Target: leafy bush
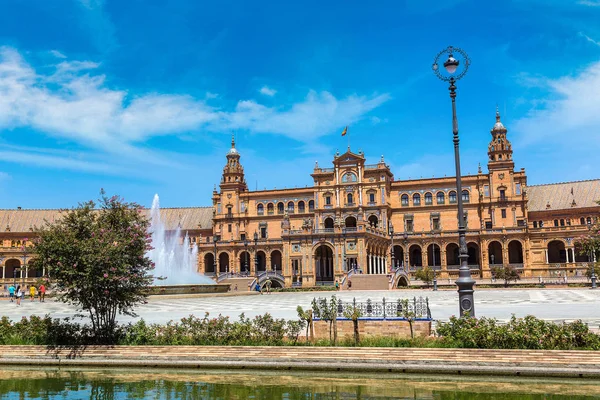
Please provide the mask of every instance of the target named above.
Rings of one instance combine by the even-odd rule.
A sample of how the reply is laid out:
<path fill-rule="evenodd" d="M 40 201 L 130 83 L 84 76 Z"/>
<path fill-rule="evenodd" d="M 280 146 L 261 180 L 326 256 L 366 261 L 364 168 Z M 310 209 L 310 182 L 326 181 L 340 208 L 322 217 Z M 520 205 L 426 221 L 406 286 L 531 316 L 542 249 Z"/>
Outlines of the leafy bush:
<path fill-rule="evenodd" d="M 451 317 L 447 323 L 439 322 L 436 331 L 442 338 L 458 347 L 471 348 L 506 349 L 535 349 L 558 350 L 583 349 L 600 349 L 600 336 L 590 331 L 587 325 L 580 320 L 570 323 L 557 324 L 528 316 L 524 318 L 517 318 L 513 315 L 508 323 L 500 325 L 496 319 L 488 318 L 463 318 Z"/>

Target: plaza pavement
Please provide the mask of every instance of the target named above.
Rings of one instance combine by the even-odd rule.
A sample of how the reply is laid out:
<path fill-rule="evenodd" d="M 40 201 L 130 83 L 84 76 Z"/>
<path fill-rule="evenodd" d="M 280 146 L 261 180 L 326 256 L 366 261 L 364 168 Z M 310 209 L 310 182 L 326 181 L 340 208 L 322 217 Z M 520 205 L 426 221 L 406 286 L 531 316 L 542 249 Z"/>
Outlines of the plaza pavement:
<path fill-rule="evenodd" d="M 533 315 L 539 318 L 555 321 L 569 321 L 581 319 L 588 323 L 592 329 L 598 329 L 600 325 L 600 290 L 595 291 L 583 288 L 569 289 L 509 289 L 481 289 L 475 292 L 476 317 L 493 317 L 502 320 L 508 320 L 513 313 L 518 317 Z M 151 297 L 146 304 L 139 306 L 135 311 L 140 315 L 136 318 L 120 316 L 119 320 L 124 322 L 142 318 L 147 321 L 162 323 L 172 320 L 178 320 L 191 314 L 201 317 L 207 312 L 214 316 L 221 314 L 236 319 L 243 312 L 248 318 L 268 312 L 277 318 L 297 319 L 296 306 L 309 307 L 313 297 L 330 296 L 335 292 L 296 292 L 294 293 L 277 293 L 260 295 L 252 293 L 238 293 L 237 295 L 192 297 Z M 458 313 L 458 293 L 454 290 L 442 290 L 435 292 L 428 290 L 396 290 L 392 291 L 344 291 L 334 293 L 344 301 L 351 301 L 355 297 L 359 302 L 370 298 L 374 301 L 380 301 L 384 296 L 387 300 L 395 301 L 399 298 L 428 297 L 432 316 L 436 320 L 445 320 Z M 27 299 L 19 306 L 6 300 L 0 302 L 0 314 L 16 321 L 24 316 L 49 314 L 56 318 L 72 317 L 76 312 L 73 307 L 47 298 L 45 303 L 31 302 Z"/>

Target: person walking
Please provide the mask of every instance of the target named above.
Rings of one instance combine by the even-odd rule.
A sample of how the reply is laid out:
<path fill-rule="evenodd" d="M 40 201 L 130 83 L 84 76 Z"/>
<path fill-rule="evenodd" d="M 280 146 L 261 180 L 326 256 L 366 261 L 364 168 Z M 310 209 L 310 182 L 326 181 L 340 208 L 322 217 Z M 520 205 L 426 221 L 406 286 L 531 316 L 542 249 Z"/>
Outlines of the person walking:
<path fill-rule="evenodd" d="M 9 294 L 10 302 L 14 302 L 15 292 L 15 286 L 12 284 L 11 283 L 8 289 Z"/>
<path fill-rule="evenodd" d="M 29 289 L 30 299 L 32 303 L 35 299 L 36 291 L 35 285 L 30 285 Z"/>
<path fill-rule="evenodd" d="M 45 302 L 45 295 L 46 289 L 44 284 L 42 283 L 39 288 L 38 293 L 40 302 Z"/>
<path fill-rule="evenodd" d="M 336 279 L 335 283 L 335 287 L 336 291 L 339 291 L 340 287 L 339 281 Z"/>
<path fill-rule="evenodd" d="M 17 285 L 16 290 L 16 303 L 17 305 L 21 305 L 21 301 L 23 294 L 22 290 L 20 285 Z"/>
<path fill-rule="evenodd" d="M 270 279 L 268 277 L 265 283 L 266 288 L 267 292 L 267 294 L 270 294 L 270 291 L 272 283 Z"/>
<path fill-rule="evenodd" d="M 262 295 L 263 294 L 261 288 L 260 284 L 257 282 L 255 286 L 255 291 L 256 291 Z"/>

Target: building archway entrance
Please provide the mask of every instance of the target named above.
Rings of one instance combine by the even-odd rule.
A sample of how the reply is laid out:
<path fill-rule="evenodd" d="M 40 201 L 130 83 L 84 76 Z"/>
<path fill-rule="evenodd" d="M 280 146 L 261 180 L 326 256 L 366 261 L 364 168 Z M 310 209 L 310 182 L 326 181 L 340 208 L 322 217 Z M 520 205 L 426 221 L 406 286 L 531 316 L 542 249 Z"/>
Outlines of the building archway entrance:
<path fill-rule="evenodd" d="M 212 253 L 206 253 L 204 257 L 204 269 L 207 274 L 215 273 L 215 268 L 214 261 L 215 263 L 214 254 Z"/>
<path fill-rule="evenodd" d="M 239 256 L 239 267 L 238 271 L 242 274 L 248 274 L 250 270 L 251 262 L 252 264 L 252 259 L 249 252 L 247 251 L 242 251 Z"/>
<path fill-rule="evenodd" d="M 257 268 L 257 272 L 261 272 L 266 270 L 266 254 L 261 250 L 257 252 L 257 259 L 258 263 Z"/>
<path fill-rule="evenodd" d="M 324 220 L 324 228 L 327 229 L 333 229 L 334 227 L 334 223 L 333 218 L 329 217 Z"/>
<path fill-rule="evenodd" d="M 370 226 L 374 228 L 377 228 L 378 226 L 378 221 L 379 223 L 377 216 L 373 215 L 372 215 L 368 217 L 368 221 Z"/>
<path fill-rule="evenodd" d="M 497 265 L 503 265 L 502 246 L 499 241 L 492 241 L 488 246 L 488 257 L 489 257 L 488 261 L 490 265 L 490 266 Z"/>
<path fill-rule="evenodd" d="M 229 259 L 229 254 L 225 252 L 222 252 L 219 256 L 219 272 L 222 273 L 226 272 L 230 272 Z"/>
<path fill-rule="evenodd" d="M 480 261 L 479 254 L 479 245 L 476 243 L 471 242 L 467 244 L 468 256 L 468 265 L 471 266 L 476 266 L 479 268 Z"/>
<path fill-rule="evenodd" d="M 521 242 L 517 240 L 512 240 L 514 241 L 509 242 L 508 246 L 509 260 L 509 264 L 523 264 L 523 248 Z"/>
<path fill-rule="evenodd" d="M 410 259 L 409 262 L 411 267 L 421 267 L 423 266 L 422 261 L 422 251 L 420 246 L 416 245 L 412 245 L 409 249 L 409 255 Z"/>
<path fill-rule="evenodd" d="M 315 251 L 315 259 L 316 283 L 326 284 L 324 283 L 332 284 L 334 279 L 334 270 L 333 266 L 334 262 L 332 249 L 326 245 L 320 245 Z"/>
<path fill-rule="evenodd" d="M 548 243 L 547 255 L 548 259 L 548 263 L 566 263 L 566 252 L 564 243 L 561 241 L 555 240 Z"/>
<path fill-rule="evenodd" d="M 8 259 L 5 263 L 5 278 L 8 279 L 20 279 L 21 275 L 21 264 L 20 260 L 16 259 Z"/>
<path fill-rule="evenodd" d="M 278 250 L 274 250 L 271 254 L 271 266 L 270 266 L 272 271 L 276 271 L 281 272 L 282 270 L 282 255 L 280 251 Z"/>
<path fill-rule="evenodd" d="M 351 216 L 350 216 L 345 219 L 345 227 L 348 228 L 356 228 L 357 226 L 357 221 L 355 217 Z"/>
<path fill-rule="evenodd" d="M 394 258 L 394 262 L 393 269 L 397 268 L 403 265 L 404 263 L 404 249 L 399 245 L 394 245 L 393 250 Z"/>
<path fill-rule="evenodd" d="M 446 256 L 447 266 L 450 267 L 456 267 L 460 266 L 459 251 L 459 246 L 455 243 L 451 243 L 446 246 Z"/>

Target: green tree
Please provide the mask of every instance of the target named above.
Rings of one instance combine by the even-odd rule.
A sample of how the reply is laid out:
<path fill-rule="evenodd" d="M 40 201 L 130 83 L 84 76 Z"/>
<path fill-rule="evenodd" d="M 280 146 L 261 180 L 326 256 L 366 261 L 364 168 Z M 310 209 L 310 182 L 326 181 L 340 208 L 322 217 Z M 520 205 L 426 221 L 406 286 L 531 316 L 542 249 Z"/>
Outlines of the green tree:
<path fill-rule="evenodd" d="M 306 340 L 308 343 L 309 339 L 309 329 L 310 329 L 312 333 L 313 321 L 313 311 L 310 307 L 306 310 L 305 310 L 299 305 L 298 307 L 297 305 L 297 310 L 298 316 L 300 320 L 301 321 L 306 324 Z"/>
<path fill-rule="evenodd" d="M 150 271 L 155 267 L 146 254 L 151 248 L 151 239 L 148 231 L 149 223 L 138 204 L 124 202 L 119 196 L 107 197 L 103 189 L 98 205 L 93 201 L 82 203 L 76 208 L 64 211 L 60 219 L 52 223 L 47 222 L 39 231 L 34 247 L 39 266 L 46 268 L 60 300 L 74 305 L 89 315 L 96 340 L 100 343 L 109 343 L 114 341 L 117 330 L 116 318 L 117 314 L 135 316 L 134 307 L 145 301 L 149 292 L 148 287 L 154 281 Z"/>
<path fill-rule="evenodd" d="M 355 302 L 351 305 L 345 305 L 343 312 L 344 317 L 353 321 L 354 336 L 355 344 L 358 345 L 360 341 L 359 332 L 359 328 L 358 319 L 363 315 L 361 309 L 356 306 Z"/>
<path fill-rule="evenodd" d="M 434 273 L 433 269 L 428 266 L 426 266 L 421 268 L 416 271 L 415 276 L 416 278 L 421 280 L 426 283 L 427 287 L 429 287 L 430 283 L 433 281 Z"/>
<path fill-rule="evenodd" d="M 600 250 L 600 226 L 597 224 L 593 225 L 589 225 L 589 233 L 580 237 L 576 241 L 576 246 L 577 252 L 581 255 L 590 257 L 593 256 L 597 261 Z M 586 277 L 590 279 L 592 275 L 592 268 L 596 276 L 598 276 L 598 264 L 593 262 L 594 258 L 588 262 L 588 263 L 585 273 Z"/>
<path fill-rule="evenodd" d="M 509 265 L 505 265 L 492 268 L 492 273 L 496 280 L 497 279 L 504 280 L 504 286 L 507 287 L 510 281 L 516 281 L 520 279 L 520 276 L 517 270 L 513 267 Z"/>
<path fill-rule="evenodd" d="M 414 319 L 415 321 L 416 316 L 415 312 L 410 308 L 408 299 L 399 299 L 398 301 L 399 305 L 398 310 L 398 316 L 404 318 L 409 324 L 411 338 L 414 338 L 413 325 Z"/>

